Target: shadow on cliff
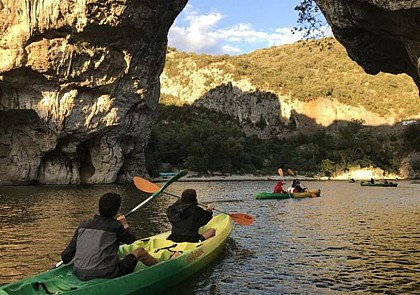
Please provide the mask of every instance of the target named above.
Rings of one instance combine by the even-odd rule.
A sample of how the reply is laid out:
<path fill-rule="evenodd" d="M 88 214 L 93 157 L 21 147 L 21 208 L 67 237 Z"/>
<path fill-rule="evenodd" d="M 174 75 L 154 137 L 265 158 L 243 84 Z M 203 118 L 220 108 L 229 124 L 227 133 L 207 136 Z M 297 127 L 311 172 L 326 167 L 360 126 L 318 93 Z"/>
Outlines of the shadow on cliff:
<path fill-rule="evenodd" d="M 331 125 L 325 126 L 318 124 L 314 118 L 311 118 L 282 103 L 282 99 L 274 93 L 260 90 L 250 91 L 244 91 L 230 83 L 226 83 L 218 86 L 208 91 L 193 103 L 193 105 L 203 107 L 229 115 L 238 120 L 243 127 L 243 131 L 248 135 L 256 135 L 261 138 L 267 138 L 273 136 L 285 139 L 298 133 L 313 133 L 323 129 L 333 133 L 337 133 L 340 127 L 347 125 L 351 121 L 333 119 Z M 397 135 L 402 133 L 407 125 L 417 122 L 416 120 L 405 120 L 392 125 L 364 126 L 382 134 L 393 134 Z"/>

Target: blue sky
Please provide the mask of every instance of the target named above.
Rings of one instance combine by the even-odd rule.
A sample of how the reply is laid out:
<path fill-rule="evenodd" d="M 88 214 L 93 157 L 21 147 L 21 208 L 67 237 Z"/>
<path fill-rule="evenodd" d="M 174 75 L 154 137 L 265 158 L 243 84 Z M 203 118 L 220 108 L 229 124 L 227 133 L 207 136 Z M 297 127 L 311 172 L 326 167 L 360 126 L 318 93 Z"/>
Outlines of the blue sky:
<path fill-rule="evenodd" d="M 302 38 L 301 33 L 292 34 L 291 30 L 297 23 L 298 15 L 294 8 L 301 0 L 189 0 L 188 4 L 175 21 L 169 32 L 169 46 L 174 47 L 181 51 L 214 54 L 238 54 L 247 53 L 260 48 L 293 43 Z"/>

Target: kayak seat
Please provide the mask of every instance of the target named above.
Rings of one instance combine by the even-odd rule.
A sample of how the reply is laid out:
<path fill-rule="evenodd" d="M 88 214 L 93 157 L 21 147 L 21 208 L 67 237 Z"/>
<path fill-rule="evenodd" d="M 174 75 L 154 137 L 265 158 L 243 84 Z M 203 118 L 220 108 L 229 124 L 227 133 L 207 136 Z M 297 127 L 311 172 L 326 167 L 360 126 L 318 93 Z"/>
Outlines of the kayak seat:
<path fill-rule="evenodd" d="M 49 291 L 45 283 L 41 282 L 34 282 L 33 284 L 32 282 L 32 286 L 36 291 L 40 291 L 40 288 L 44 290 L 46 294 L 54 294 L 54 292 Z"/>
<path fill-rule="evenodd" d="M 49 281 L 41 282 L 33 282 L 32 285 L 33 289 L 39 292 L 43 292 L 40 294 L 57 294 L 65 292 L 73 291 L 78 289 L 75 285 L 71 284 L 63 284 L 62 282 L 54 280 L 47 280 Z"/>

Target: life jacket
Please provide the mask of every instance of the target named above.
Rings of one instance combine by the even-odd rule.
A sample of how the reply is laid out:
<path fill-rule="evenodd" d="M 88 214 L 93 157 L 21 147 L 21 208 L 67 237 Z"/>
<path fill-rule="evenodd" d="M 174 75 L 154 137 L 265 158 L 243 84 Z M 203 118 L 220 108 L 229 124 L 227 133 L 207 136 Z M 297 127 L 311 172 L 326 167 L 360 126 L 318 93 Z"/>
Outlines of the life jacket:
<path fill-rule="evenodd" d="M 297 190 L 293 187 L 289 187 L 287 190 L 288 193 L 295 193 L 296 191 Z"/>
<path fill-rule="evenodd" d="M 130 244 L 134 242 L 136 238 L 128 229 L 124 229 L 121 223 L 116 219 L 109 217 L 102 217 L 96 214 L 94 219 L 81 223 L 77 229 L 73 238 L 69 245 L 62 253 L 62 260 L 66 263 L 74 257 L 74 273 L 82 280 L 89 280 L 95 278 L 112 278 L 118 275 L 119 258 L 118 253 L 120 242 Z"/>

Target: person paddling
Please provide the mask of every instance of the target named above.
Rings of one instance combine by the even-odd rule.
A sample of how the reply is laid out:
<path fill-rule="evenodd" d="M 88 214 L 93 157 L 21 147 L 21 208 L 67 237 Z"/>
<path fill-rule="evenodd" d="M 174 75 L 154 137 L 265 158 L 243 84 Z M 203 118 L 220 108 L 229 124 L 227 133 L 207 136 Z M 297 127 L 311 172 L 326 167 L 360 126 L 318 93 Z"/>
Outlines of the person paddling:
<path fill-rule="evenodd" d="M 172 225 L 172 229 L 168 239 L 177 242 L 198 242 L 203 241 L 215 235 L 215 230 L 211 227 L 203 233 L 199 235 L 199 228 L 207 224 L 212 219 L 213 211 L 212 213 L 213 207 L 210 203 L 205 210 L 198 206 L 196 191 L 193 189 L 187 189 L 182 194 L 180 200 L 169 206 L 166 212 L 168 219 Z"/>
<path fill-rule="evenodd" d="M 292 184 L 291 191 L 293 193 L 299 193 L 304 192 L 307 190 L 300 185 L 300 181 L 298 179 L 294 179 Z"/>
<path fill-rule="evenodd" d="M 81 223 L 76 230 L 73 237 L 68 245 L 61 254 L 62 261 L 67 265 L 74 257 L 74 272 L 79 279 L 84 280 L 90 280 L 96 278 L 113 278 L 125 275 L 134 271 L 138 261 L 148 266 L 158 263 L 157 259 L 150 255 L 146 250 L 141 247 L 136 248 L 133 252 L 129 254 L 120 260 L 118 255 L 118 251 L 120 243 L 131 244 L 137 239 L 129 228 L 126 218 L 122 215 L 115 219 L 121 203 L 121 195 L 114 193 L 106 193 L 99 199 L 99 211 L 100 215 L 95 215 L 93 219 Z"/>
<path fill-rule="evenodd" d="M 283 189 L 283 182 L 281 181 L 279 181 L 276 185 L 273 190 L 274 193 L 287 193 L 287 191 Z"/>

